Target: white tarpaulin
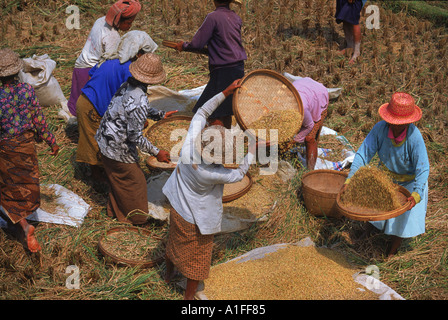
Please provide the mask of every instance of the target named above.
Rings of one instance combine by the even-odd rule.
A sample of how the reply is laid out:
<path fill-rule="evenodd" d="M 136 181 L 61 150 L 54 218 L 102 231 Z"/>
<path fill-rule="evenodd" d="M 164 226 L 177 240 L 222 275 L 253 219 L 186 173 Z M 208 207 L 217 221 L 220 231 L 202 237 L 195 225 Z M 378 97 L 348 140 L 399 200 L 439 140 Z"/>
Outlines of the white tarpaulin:
<path fill-rule="evenodd" d="M 58 224 L 63 224 L 76 227 L 80 227 L 83 222 L 85 217 L 89 211 L 90 207 L 83 199 L 71 191 L 57 184 L 51 184 L 46 187 L 53 189 L 56 197 L 55 202 L 57 205 L 55 208 L 55 212 L 46 212 L 39 207 L 34 213 L 27 217 L 27 220 Z M 7 227 L 7 222 L 0 218 L 0 227 L 3 228 Z"/>

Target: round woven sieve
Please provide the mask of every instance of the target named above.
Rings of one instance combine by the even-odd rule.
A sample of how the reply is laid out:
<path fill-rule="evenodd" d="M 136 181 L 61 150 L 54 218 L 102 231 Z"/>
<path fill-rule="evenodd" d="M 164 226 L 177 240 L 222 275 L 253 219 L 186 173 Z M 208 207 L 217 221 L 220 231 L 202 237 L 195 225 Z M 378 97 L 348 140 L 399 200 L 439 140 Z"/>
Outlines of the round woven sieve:
<path fill-rule="evenodd" d="M 171 148 L 175 147 L 180 141 L 179 137 L 176 138 L 175 141 L 171 141 L 171 133 L 176 129 L 185 129 L 184 131 L 185 135 L 188 130 L 192 117 L 190 116 L 177 115 L 159 121 L 155 123 L 150 127 L 144 131 L 144 135 L 158 148 L 166 151 L 171 152 Z M 176 159 L 173 159 L 174 161 L 170 163 L 166 163 L 160 162 L 153 156 L 149 156 L 146 160 L 146 164 L 150 167 L 155 169 L 170 170 L 174 169 L 176 165 Z M 164 143 L 159 145 L 159 142 Z"/>
<path fill-rule="evenodd" d="M 374 209 L 370 209 L 353 206 L 345 206 L 341 204 L 340 198 L 342 193 L 340 191 L 337 195 L 336 200 L 336 206 L 338 211 L 343 215 L 351 219 L 361 221 L 380 221 L 389 219 L 394 218 L 404 213 L 409 210 L 410 205 L 410 201 L 407 201 L 407 199 L 411 194 L 407 189 L 402 186 L 398 186 L 398 193 L 402 204 L 400 208 L 390 211 L 379 211 Z"/>
<path fill-rule="evenodd" d="M 272 129 L 278 129 L 279 142 L 287 141 L 299 132 L 302 124 L 304 111 L 302 101 L 298 92 L 289 80 L 279 73 L 270 70 L 260 69 L 247 74 L 242 80 L 241 88 L 237 89 L 233 96 L 233 110 L 237 122 L 243 130 L 252 129 L 256 130 L 255 135 L 258 135 L 258 130 L 254 126 L 258 121 L 263 119 L 263 117 L 279 115 L 279 121 L 273 122 L 272 126 L 266 124 L 263 128 L 267 130 Z M 289 121 L 292 112 L 294 115 L 294 122 Z M 286 118 L 280 119 L 284 116 Z"/>
<path fill-rule="evenodd" d="M 247 173 L 241 181 L 235 183 L 227 184 L 224 185 L 224 188 L 222 201 L 223 203 L 232 201 L 241 197 L 247 193 L 250 189 L 252 185 L 253 181 L 249 173 Z"/>
<path fill-rule="evenodd" d="M 142 234 L 153 239 L 158 242 L 159 242 L 163 249 L 165 245 L 162 238 L 158 237 L 149 230 L 131 226 L 127 227 L 116 227 L 112 228 L 107 231 L 105 236 L 101 237 L 98 243 L 98 248 L 101 253 L 102 254 L 112 259 L 115 263 L 127 265 L 132 267 L 136 266 L 145 267 L 152 267 L 164 261 L 165 250 L 158 250 L 158 253 L 154 256 L 140 259 L 136 258 L 135 259 L 125 258 L 120 256 L 108 247 L 105 243 L 105 238 L 110 235 L 117 233 L 131 233 Z M 154 250 L 157 250 L 155 247 Z"/>

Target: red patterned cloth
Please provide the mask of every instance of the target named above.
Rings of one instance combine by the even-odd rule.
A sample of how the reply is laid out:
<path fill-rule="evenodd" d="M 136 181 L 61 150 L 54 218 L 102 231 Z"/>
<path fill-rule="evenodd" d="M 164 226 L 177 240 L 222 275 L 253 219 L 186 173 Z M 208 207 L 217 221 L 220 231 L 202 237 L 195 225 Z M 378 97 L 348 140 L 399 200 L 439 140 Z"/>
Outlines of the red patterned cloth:
<path fill-rule="evenodd" d="M 4 209 L 7 215 L 14 224 L 33 213 L 40 205 L 39 171 L 37 155 L 35 149 L 34 133 L 31 131 L 27 131 L 11 139 L 0 140 L 0 202 Z"/>
<path fill-rule="evenodd" d="M 106 21 L 110 26 L 117 27 L 119 23 L 120 19 L 128 19 L 136 16 L 141 9 L 141 5 L 138 0 L 120 0 L 113 4 L 106 15 Z"/>

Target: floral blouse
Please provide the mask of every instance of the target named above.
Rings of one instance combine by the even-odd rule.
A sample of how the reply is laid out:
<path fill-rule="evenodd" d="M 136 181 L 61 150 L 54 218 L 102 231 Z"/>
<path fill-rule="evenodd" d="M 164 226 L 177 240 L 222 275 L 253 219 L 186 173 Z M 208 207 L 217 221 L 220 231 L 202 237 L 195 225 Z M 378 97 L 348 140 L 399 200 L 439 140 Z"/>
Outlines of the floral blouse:
<path fill-rule="evenodd" d="M 0 140 L 10 139 L 28 130 L 34 131 L 38 139 L 46 142 L 49 146 L 53 146 L 56 142 L 54 135 L 49 131 L 47 122 L 32 86 L 26 83 L 16 82 L 10 84 L 4 85 L 0 87 Z"/>

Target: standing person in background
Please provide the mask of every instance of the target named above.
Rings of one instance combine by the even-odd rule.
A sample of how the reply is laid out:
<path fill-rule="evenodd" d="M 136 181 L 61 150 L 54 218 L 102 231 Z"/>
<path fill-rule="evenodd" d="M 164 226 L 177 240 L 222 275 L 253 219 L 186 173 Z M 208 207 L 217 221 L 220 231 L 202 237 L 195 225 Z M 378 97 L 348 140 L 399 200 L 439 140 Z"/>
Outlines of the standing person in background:
<path fill-rule="evenodd" d="M 387 253 L 389 257 L 396 253 L 404 238 L 414 237 L 425 232 L 425 221 L 428 198 L 428 180 L 430 169 L 429 161 L 424 140 L 418 128 L 414 125 L 422 116 L 422 111 L 415 103 L 413 98 L 408 94 L 399 92 L 393 94 L 390 102 L 379 107 L 379 114 L 383 120 L 377 123 L 368 134 L 356 154 L 345 184 L 350 183 L 350 179 L 360 167 L 367 165 L 377 153 L 379 160 L 379 167 L 388 173 L 396 183 L 406 188 L 412 195 L 407 199 L 412 202 L 412 207 L 403 214 L 387 220 L 369 222 L 375 227 L 391 237 L 392 241 Z M 372 197 L 377 196 L 372 193 Z"/>
<path fill-rule="evenodd" d="M 353 64 L 360 55 L 361 37 L 361 30 L 359 22 L 360 16 L 361 11 L 365 4 L 367 0 L 336 0 L 336 12 L 335 17 L 338 24 L 342 22 L 345 38 L 345 45 L 340 52 L 341 54 L 345 54 L 345 51 L 349 48 L 353 49 L 353 53 L 350 59 L 350 64 Z"/>
<path fill-rule="evenodd" d="M 101 57 L 106 54 L 115 52 L 120 41 L 120 35 L 118 31 L 128 31 L 130 28 L 136 16 L 141 9 L 141 6 L 138 0 L 120 0 L 115 3 L 108 11 L 107 15 L 96 20 L 89 34 L 88 38 L 80 55 L 76 60 L 72 76 L 72 84 L 70 96 L 68 102 L 68 108 L 72 116 L 76 116 L 76 103 L 81 93 L 81 90 L 89 79 L 89 71 L 99 62 Z"/>
<path fill-rule="evenodd" d="M 36 140 L 45 141 L 51 148 L 51 155 L 57 156 L 59 148 L 54 136 L 48 129 L 47 123 L 33 89 L 31 85 L 19 82 L 16 78 L 18 73 L 23 67 L 23 62 L 13 50 L 7 48 L 0 50 L 0 109 L 0 198 L 2 209 L 0 216 L 6 214 L 5 221 L 13 223 L 14 228 L 18 223 L 23 231 L 28 249 L 32 252 L 40 252 L 41 248 L 34 234 L 35 228 L 27 222 L 26 218 L 34 212 L 40 205 L 39 171 L 37 154 L 35 148 Z"/>
<path fill-rule="evenodd" d="M 243 46 L 241 33 L 242 25 L 242 20 L 234 11 L 230 9 L 230 4 L 234 0 L 214 0 L 215 10 L 207 15 L 200 28 L 198 29 L 191 42 L 178 42 L 176 49 L 179 51 L 199 51 L 207 48 L 209 59 L 209 63 L 210 79 L 192 111 L 195 112 L 206 102 L 217 94 L 221 92 L 237 79 L 241 79 L 244 75 L 244 61 L 247 60 L 247 55 Z M 219 124 L 223 125 L 227 128 L 231 128 L 233 111 L 232 106 L 232 95 L 230 95 L 209 118 L 210 124 Z"/>

